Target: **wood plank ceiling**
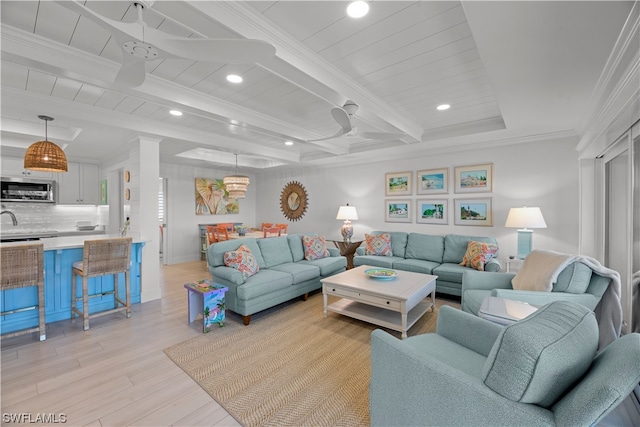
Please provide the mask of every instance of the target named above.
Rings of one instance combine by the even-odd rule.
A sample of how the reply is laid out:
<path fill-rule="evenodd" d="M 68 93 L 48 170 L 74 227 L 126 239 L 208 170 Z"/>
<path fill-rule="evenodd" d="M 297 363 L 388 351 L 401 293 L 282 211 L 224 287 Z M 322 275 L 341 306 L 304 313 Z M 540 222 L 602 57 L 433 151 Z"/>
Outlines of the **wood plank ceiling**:
<path fill-rule="evenodd" d="M 347 2 L 305 1 L 205 2 L 157 1 L 143 11 L 146 25 L 177 37 L 202 38 L 253 38 L 267 41 L 276 47 L 276 58 L 256 64 L 237 65 L 185 59 L 160 59 L 146 62 L 147 77 L 142 85 L 133 89 L 113 83 L 124 54 L 109 31 L 57 1 L 1 1 L 2 34 L 2 150 L 22 150 L 43 132 L 38 113 L 56 117 L 50 126 L 53 134 L 68 135 L 68 129 L 80 129 L 71 140 L 61 140 L 70 159 L 105 161 L 125 151 L 130 140 L 140 134 L 161 139 L 161 161 L 172 163 L 201 164 L 234 164 L 236 152 L 240 166 L 253 168 L 362 161 L 388 156 L 389 152 L 406 153 L 429 150 L 433 142 L 464 143 L 465 137 L 509 131 L 494 89 L 500 85 L 489 76 L 468 17 L 469 9 L 458 1 L 374 1 L 366 18 L 352 19 L 345 14 Z M 593 37 L 605 38 L 600 48 L 588 54 L 597 56 L 592 72 L 579 89 L 590 94 L 632 2 L 616 2 L 604 12 L 602 2 L 573 2 L 573 10 L 587 10 L 582 19 L 599 24 L 599 30 L 589 29 Z M 100 15 L 117 21 L 135 22 L 137 14 L 132 3 L 124 1 L 85 1 L 86 6 Z M 331 117 L 331 108 L 341 106 L 350 99 L 360 106 L 352 122 L 356 135 L 311 142 L 334 134 L 341 128 Z M 566 16 L 555 16 L 553 4 L 541 5 L 539 20 L 561 20 Z M 403 134 L 400 138 L 367 139 L 358 135 L 364 132 Z M 473 22 L 474 31 L 487 31 L 495 22 Z M 227 74 L 240 74 L 245 81 L 237 85 L 226 81 Z M 567 43 L 588 30 L 566 22 L 570 31 L 577 31 Z M 574 130 L 574 123 L 562 123 L 550 132 Z M 435 110 L 441 102 L 453 105 L 449 111 Z M 180 118 L 169 114 L 170 108 L 185 112 Z M 505 43 L 517 42 L 517 33 L 511 41 L 505 34 Z"/>

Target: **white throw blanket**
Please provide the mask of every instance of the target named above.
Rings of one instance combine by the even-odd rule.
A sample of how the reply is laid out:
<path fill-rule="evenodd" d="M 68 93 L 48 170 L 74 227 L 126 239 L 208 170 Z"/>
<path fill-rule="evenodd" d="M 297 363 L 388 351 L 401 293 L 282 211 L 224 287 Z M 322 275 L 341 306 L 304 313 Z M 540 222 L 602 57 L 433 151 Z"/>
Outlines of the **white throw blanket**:
<path fill-rule="evenodd" d="M 602 349 L 620 336 L 622 321 L 621 290 L 621 281 L 619 273 L 602 265 L 595 259 L 587 256 L 577 255 L 569 255 L 547 250 L 534 250 L 525 258 L 522 268 L 512 280 L 513 288 L 517 290 L 533 290 L 550 292 L 559 274 L 570 264 L 574 262 L 580 262 L 586 265 L 599 275 L 611 279 L 610 283 L 594 311 L 599 325 L 599 349 Z"/>

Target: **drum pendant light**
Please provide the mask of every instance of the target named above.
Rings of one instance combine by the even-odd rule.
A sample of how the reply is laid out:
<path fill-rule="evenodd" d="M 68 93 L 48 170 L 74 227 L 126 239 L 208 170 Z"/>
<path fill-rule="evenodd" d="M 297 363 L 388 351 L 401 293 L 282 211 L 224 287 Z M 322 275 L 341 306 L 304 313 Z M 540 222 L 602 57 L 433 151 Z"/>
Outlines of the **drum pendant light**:
<path fill-rule="evenodd" d="M 223 182 L 230 198 L 236 198 L 234 199 L 244 198 L 247 188 L 250 183 L 249 177 L 240 175 L 237 174 L 237 154 L 235 154 L 236 162 L 236 174 L 224 177 Z"/>
<path fill-rule="evenodd" d="M 64 152 L 59 146 L 52 142 L 48 141 L 48 135 L 47 122 L 55 119 L 42 115 L 37 117 L 45 121 L 45 140 L 36 142 L 29 146 L 26 152 L 24 160 L 24 168 L 37 171 L 58 172 L 67 172 L 68 169 L 66 156 Z"/>

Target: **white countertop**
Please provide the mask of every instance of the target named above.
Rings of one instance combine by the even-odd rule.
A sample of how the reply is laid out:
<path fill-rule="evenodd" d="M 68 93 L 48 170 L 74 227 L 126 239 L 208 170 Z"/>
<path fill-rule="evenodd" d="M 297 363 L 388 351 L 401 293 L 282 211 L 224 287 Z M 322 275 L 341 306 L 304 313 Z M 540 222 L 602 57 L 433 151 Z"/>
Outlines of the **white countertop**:
<path fill-rule="evenodd" d="M 84 240 L 98 240 L 121 237 L 119 234 L 94 234 L 92 235 L 81 235 L 67 236 L 48 238 L 44 238 L 40 240 L 17 242 L 10 242 L 0 243 L 0 246 L 21 245 L 39 243 L 43 243 L 45 251 L 50 250 L 54 250 L 76 248 L 80 248 L 84 246 Z M 136 233 L 130 233 L 125 237 L 133 237 L 133 243 L 145 242 L 149 240 L 142 238 Z"/>

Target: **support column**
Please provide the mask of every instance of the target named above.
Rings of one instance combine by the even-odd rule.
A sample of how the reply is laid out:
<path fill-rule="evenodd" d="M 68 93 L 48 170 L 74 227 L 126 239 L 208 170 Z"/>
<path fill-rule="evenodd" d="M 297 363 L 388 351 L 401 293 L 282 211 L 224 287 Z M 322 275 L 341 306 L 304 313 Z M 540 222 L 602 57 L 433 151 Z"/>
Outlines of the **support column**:
<path fill-rule="evenodd" d="M 159 168 L 159 147 L 160 139 L 142 136 L 138 136 L 137 140 L 133 142 L 130 154 L 131 167 L 130 198 L 131 209 L 130 213 L 131 231 L 139 233 L 142 239 L 146 241 L 142 254 L 141 277 L 141 303 L 161 298 L 161 293 L 159 277 L 159 229 L 158 214 Z"/>

